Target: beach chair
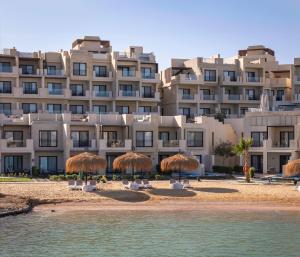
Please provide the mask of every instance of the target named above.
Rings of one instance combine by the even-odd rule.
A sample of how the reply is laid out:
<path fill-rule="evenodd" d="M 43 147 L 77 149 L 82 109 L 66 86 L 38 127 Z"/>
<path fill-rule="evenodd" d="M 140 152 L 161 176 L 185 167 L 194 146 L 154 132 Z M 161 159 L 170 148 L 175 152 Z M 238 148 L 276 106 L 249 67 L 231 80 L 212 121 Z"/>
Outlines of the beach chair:
<path fill-rule="evenodd" d="M 135 182 L 130 182 L 129 184 L 129 188 L 132 190 L 137 190 L 141 187 L 138 186 L 140 185 Z"/>
<path fill-rule="evenodd" d="M 152 186 L 149 182 L 148 179 L 144 179 L 142 180 L 143 184 L 143 187 L 147 189 L 152 188 Z"/>
<path fill-rule="evenodd" d="M 82 189 L 83 183 L 83 181 L 82 180 L 79 180 L 75 181 L 75 188 L 73 189 L 78 189 L 76 190 Z"/>
<path fill-rule="evenodd" d="M 170 188 L 173 189 L 178 189 L 176 190 L 180 189 L 184 189 L 184 188 L 183 184 L 179 182 L 175 182 L 175 183 L 170 184 Z"/>
<path fill-rule="evenodd" d="M 184 189 L 185 188 L 191 188 L 192 186 L 190 184 L 188 179 L 184 179 L 183 182 Z"/>
<path fill-rule="evenodd" d="M 68 183 L 68 188 L 71 190 L 77 189 L 76 188 L 75 180 L 69 180 Z"/>
<path fill-rule="evenodd" d="M 128 180 L 122 180 L 122 184 L 124 188 L 125 189 L 129 189 L 129 184 Z"/>
<path fill-rule="evenodd" d="M 177 183 L 176 182 L 176 180 L 174 179 L 170 179 L 170 185 Z"/>
<path fill-rule="evenodd" d="M 92 181 L 88 181 L 88 186 L 92 187 L 91 188 L 91 190 L 95 190 L 98 188 L 96 187 L 97 181 L 95 180 L 90 180 Z"/>
<path fill-rule="evenodd" d="M 136 183 L 139 188 L 143 188 L 142 182 L 141 179 L 137 179 L 133 182 Z"/>

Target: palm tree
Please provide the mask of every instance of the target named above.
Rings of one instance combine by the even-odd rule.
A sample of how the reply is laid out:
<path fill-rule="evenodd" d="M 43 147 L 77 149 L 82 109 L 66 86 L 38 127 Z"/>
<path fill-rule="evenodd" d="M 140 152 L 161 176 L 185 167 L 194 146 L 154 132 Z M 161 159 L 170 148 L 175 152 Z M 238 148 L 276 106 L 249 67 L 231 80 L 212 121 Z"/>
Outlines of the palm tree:
<path fill-rule="evenodd" d="M 241 138 L 240 142 L 236 145 L 234 146 L 233 151 L 237 154 L 243 156 L 243 170 L 245 174 L 246 178 L 246 182 L 250 182 L 250 176 L 249 153 L 249 149 L 252 145 L 253 144 L 253 140 L 250 138 L 251 139 L 247 139 Z"/>

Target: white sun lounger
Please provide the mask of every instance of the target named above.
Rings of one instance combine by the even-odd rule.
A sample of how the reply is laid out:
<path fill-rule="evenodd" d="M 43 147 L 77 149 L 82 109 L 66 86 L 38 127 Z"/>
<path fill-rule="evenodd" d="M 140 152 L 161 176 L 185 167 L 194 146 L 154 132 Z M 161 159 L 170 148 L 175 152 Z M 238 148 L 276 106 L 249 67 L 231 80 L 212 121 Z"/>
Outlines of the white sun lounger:
<path fill-rule="evenodd" d="M 129 184 L 129 188 L 132 190 L 137 190 L 141 187 L 138 186 L 140 185 L 135 182 L 130 182 Z"/>
<path fill-rule="evenodd" d="M 183 184 L 179 182 L 175 182 L 175 183 L 170 184 L 170 188 L 173 189 L 184 189 L 184 188 Z"/>
<path fill-rule="evenodd" d="M 75 190 L 76 189 L 76 185 L 75 180 L 69 180 L 68 183 L 68 188 L 71 190 Z"/>
<path fill-rule="evenodd" d="M 150 188 L 152 188 L 152 186 L 149 182 L 148 179 L 144 179 L 142 180 L 143 184 L 143 187 L 147 189 Z"/>
<path fill-rule="evenodd" d="M 98 188 L 96 187 L 97 181 L 95 180 L 90 180 L 92 181 L 88 181 L 87 185 L 93 190 L 96 190 Z"/>
<path fill-rule="evenodd" d="M 82 189 L 83 183 L 83 181 L 82 180 L 79 180 L 75 181 L 75 188 L 73 189 L 78 189 L 76 190 Z"/>
<path fill-rule="evenodd" d="M 144 188 L 143 184 L 142 183 L 141 179 L 137 179 L 133 182 L 136 183 L 139 188 Z"/>
<path fill-rule="evenodd" d="M 122 184 L 124 188 L 125 189 L 129 189 L 130 187 L 129 188 L 129 184 L 128 180 L 122 180 Z"/>
<path fill-rule="evenodd" d="M 185 188 L 191 188 L 192 186 L 190 184 L 188 179 L 184 179 L 183 182 L 184 189 Z"/>

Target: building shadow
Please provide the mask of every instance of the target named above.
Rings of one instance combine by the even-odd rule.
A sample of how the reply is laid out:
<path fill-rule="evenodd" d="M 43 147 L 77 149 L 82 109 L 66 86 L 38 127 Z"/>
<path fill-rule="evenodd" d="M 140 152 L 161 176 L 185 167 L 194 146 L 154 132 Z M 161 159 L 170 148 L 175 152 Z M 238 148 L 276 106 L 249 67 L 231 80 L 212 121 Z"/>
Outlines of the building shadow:
<path fill-rule="evenodd" d="M 202 192 L 213 193 L 234 193 L 239 192 L 239 190 L 228 188 L 222 188 L 212 187 L 198 188 L 196 187 L 191 190 Z"/>
<path fill-rule="evenodd" d="M 148 191 L 150 194 L 162 196 L 177 197 L 192 197 L 196 195 L 196 193 L 192 191 L 189 191 L 185 189 L 152 189 Z"/>
<path fill-rule="evenodd" d="M 94 191 L 94 193 L 103 197 L 110 198 L 118 201 L 129 202 L 141 202 L 148 201 L 150 198 L 150 196 L 142 192 L 139 192 L 127 190 L 113 190 L 101 191 L 96 190 L 98 191 Z"/>

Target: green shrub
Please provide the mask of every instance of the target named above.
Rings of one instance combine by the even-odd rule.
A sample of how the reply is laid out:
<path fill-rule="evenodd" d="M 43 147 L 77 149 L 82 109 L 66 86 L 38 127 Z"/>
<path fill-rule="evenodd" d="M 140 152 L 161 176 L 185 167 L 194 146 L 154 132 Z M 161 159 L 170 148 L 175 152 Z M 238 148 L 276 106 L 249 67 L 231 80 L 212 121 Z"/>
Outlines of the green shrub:
<path fill-rule="evenodd" d="M 101 175 L 100 181 L 103 183 L 107 183 L 108 180 L 107 179 L 105 175 L 103 175 L 102 177 Z"/>
<path fill-rule="evenodd" d="M 134 180 L 139 179 L 141 179 L 141 176 L 139 175 L 134 175 L 133 178 Z"/>
<path fill-rule="evenodd" d="M 120 176 L 115 174 L 113 174 L 112 179 L 113 181 L 117 181 L 120 180 Z"/>
<path fill-rule="evenodd" d="M 32 176 L 35 177 L 39 177 L 40 173 L 39 167 L 38 169 L 36 166 L 33 166 L 32 169 Z"/>
<path fill-rule="evenodd" d="M 77 174 L 72 174 L 70 175 L 66 175 L 66 180 L 77 180 Z"/>
<path fill-rule="evenodd" d="M 51 175 L 50 177 L 49 175 L 49 179 L 52 181 L 58 181 L 59 177 L 60 176 L 55 175 Z"/>
<path fill-rule="evenodd" d="M 59 181 L 63 181 L 67 180 L 65 175 L 58 175 L 58 179 Z"/>
<path fill-rule="evenodd" d="M 243 173 L 243 166 L 235 165 L 233 168 L 234 172 L 239 173 Z"/>
<path fill-rule="evenodd" d="M 254 168 L 256 167 L 251 167 L 249 171 L 251 179 L 252 178 L 253 178 L 255 174 L 256 169 Z"/>
<path fill-rule="evenodd" d="M 156 174 L 155 176 L 155 180 L 165 180 L 168 178 L 164 175 Z"/>
<path fill-rule="evenodd" d="M 217 173 L 222 173 L 231 174 L 233 173 L 233 169 L 232 167 L 224 166 L 213 166 L 213 171 Z"/>

